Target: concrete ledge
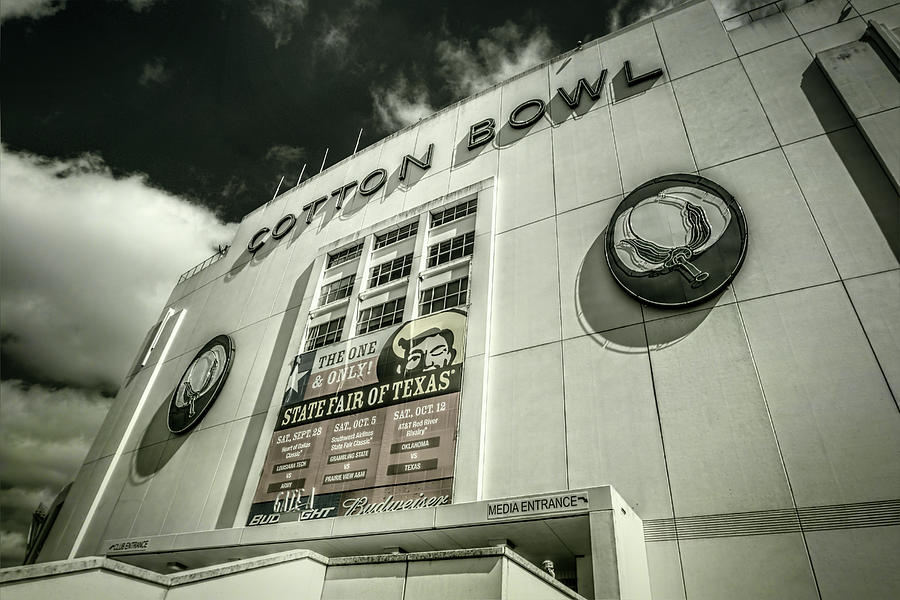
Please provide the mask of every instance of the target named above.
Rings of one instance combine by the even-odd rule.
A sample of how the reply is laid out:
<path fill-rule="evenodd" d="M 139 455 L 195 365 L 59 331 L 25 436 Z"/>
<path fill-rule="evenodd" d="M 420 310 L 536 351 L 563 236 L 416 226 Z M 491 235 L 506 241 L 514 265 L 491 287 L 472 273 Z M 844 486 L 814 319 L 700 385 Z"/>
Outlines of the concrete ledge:
<path fill-rule="evenodd" d="M 347 566 L 351 565 L 446 560 L 497 557 L 506 558 L 560 592 L 575 600 L 583 600 L 583 596 L 572 590 L 516 553 L 508 547 L 498 547 L 492 547 L 424 552 L 338 557 L 329 559 L 329 566 Z"/>
<path fill-rule="evenodd" d="M 167 585 L 174 586 L 206 580 L 225 576 L 292 561 L 307 559 L 328 566 L 329 559 L 317 553 L 307 550 L 291 550 L 268 555 L 250 558 L 208 567 L 204 567 L 165 576 L 169 579 Z"/>
<path fill-rule="evenodd" d="M 69 560 L 58 561 L 13 567 L 0 570 L 0 584 L 9 583 L 32 579 L 50 577 L 94 570 L 104 570 L 160 585 L 169 585 L 168 576 L 103 557 L 86 557 Z"/>
<path fill-rule="evenodd" d="M 0 570 L 0 584 L 13 583 L 31 579 L 44 578 L 96 570 L 104 570 L 158 585 L 170 587 L 226 576 L 283 563 L 306 559 L 328 566 L 330 559 L 309 550 L 289 550 L 281 552 L 173 574 L 165 575 L 157 573 L 104 557 L 88 557 L 9 568 Z"/>
<path fill-rule="evenodd" d="M 309 550 L 293 550 L 167 575 L 163 575 L 103 557 L 88 557 L 0 570 L 0 583 L 7 584 L 76 573 L 103 570 L 123 575 L 155 585 L 170 588 L 233 575 L 252 570 L 299 560 L 311 560 L 327 567 L 404 562 L 431 561 L 496 557 L 507 559 L 572 600 L 584 600 L 584 597 L 575 592 L 506 547 L 478 548 L 410 553 L 386 554 L 340 557 L 330 559 Z"/>

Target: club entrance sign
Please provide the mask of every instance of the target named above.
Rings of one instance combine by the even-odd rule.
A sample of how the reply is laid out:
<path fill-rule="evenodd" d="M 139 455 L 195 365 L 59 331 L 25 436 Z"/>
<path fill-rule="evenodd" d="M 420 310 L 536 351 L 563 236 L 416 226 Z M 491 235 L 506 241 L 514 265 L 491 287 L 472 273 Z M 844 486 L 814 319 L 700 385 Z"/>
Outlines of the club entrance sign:
<path fill-rule="evenodd" d="M 329 196 L 322 196 L 303 205 L 299 214 L 286 213 L 273 227 L 263 227 L 252 236 L 247 247 L 248 252 L 253 254 L 260 250 L 270 238 L 277 240 L 287 235 L 295 226 L 300 218 L 305 214 L 305 223 L 310 224 L 317 211 L 331 198 L 335 197 L 335 212 L 340 211 L 350 191 L 356 188 L 359 194 L 365 197 L 377 193 L 388 181 L 388 170 L 378 167 L 360 180 L 353 180 L 332 191 Z M 547 112 L 547 103 L 541 98 L 532 98 L 521 103 L 512 110 L 508 118 L 508 125 L 514 129 L 526 129 L 539 121 Z M 578 108 L 585 93 L 593 101 L 600 100 L 608 70 L 603 69 L 593 85 L 584 78 L 579 79 L 572 92 L 562 88 L 557 89 L 560 98 L 572 110 Z M 494 118 L 487 118 L 470 126 L 466 146 L 468 150 L 472 151 L 491 142 L 496 137 L 496 124 Z M 398 176 L 399 181 L 406 181 L 411 164 L 423 170 L 431 168 L 435 144 L 429 144 L 427 151 L 421 159 L 407 154 L 402 158 Z M 626 87 L 633 87 L 659 78 L 664 72 L 659 68 L 639 75 L 633 75 L 630 62 L 625 60 L 622 69 Z"/>

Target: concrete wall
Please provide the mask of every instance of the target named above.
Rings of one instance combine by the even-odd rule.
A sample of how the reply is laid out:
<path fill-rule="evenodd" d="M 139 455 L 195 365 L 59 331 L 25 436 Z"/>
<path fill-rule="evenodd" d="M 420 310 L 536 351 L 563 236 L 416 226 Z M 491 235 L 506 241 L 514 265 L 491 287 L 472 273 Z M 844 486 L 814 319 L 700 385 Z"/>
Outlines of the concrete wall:
<path fill-rule="evenodd" d="M 75 600 L 117 600 L 121 598 L 140 600 L 179 600 L 216 598 L 223 600 L 236 600 L 262 596 L 268 598 L 286 597 L 301 600 L 546 600 L 584 600 L 579 596 L 508 549 L 482 548 L 470 550 L 399 555 L 381 555 L 331 559 L 305 551 L 291 551 L 170 575 L 162 575 L 108 559 L 94 558 L 30 566 L 4 572 L 0 584 L 3 597 L 12 600 L 30 600 L 36 598 L 65 598 Z"/>
<path fill-rule="evenodd" d="M 900 26 L 900 4 L 860 0 L 839 23 L 843 0 L 818 0 L 727 32 L 708 2 L 691 3 L 601 39 L 465 101 L 372 146 L 246 216 L 226 257 L 175 288 L 167 307 L 187 311 L 122 459 L 118 461 L 81 553 L 97 552 L 100 540 L 230 527 L 241 522 L 287 373 L 286 362 L 299 343 L 319 273 L 323 246 L 492 177 L 497 215 L 478 246 L 491 248 L 472 271 L 492 273 L 483 295 L 483 349 L 467 359 L 455 499 L 470 500 L 612 484 L 644 520 L 654 598 L 847 598 L 847 590 L 865 589 L 869 598 L 886 597 L 899 586 L 897 554 L 884 549 L 900 545 L 896 507 L 900 501 L 900 370 L 900 277 L 897 242 L 889 227 L 898 197 L 889 177 L 814 58 L 818 52 L 860 39 L 869 18 Z M 751 236 L 744 266 L 732 284 L 715 299 L 689 309 L 663 310 L 640 305 L 620 289 L 607 270 L 601 242 L 611 214 L 625 194 L 646 180 L 672 172 L 696 173 L 717 182 L 735 196 L 745 212 Z M 177 437 L 165 431 L 164 414 L 171 387 L 200 346 L 219 332 L 231 334 L 238 357 L 222 395 L 193 434 Z M 41 559 L 64 558 L 114 454 L 135 402 L 147 385 L 143 371 L 125 385 L 84 465 Z M 405 153 L 420 156 L 435 143 L 434 166 L 409 185 L 388 185 L 368 200 L 353 194 L 336 215 L 330 201 L 313 222 L 252 256 L 244 250 L 252 234 L 378 166 L 394 171 Z M 557 86 L 571 90 L 581 76 L 593 81 L 605 67 L 609 74 L 601 98 L 571 111 L 559 100 Z M 538 97 L 551 107 L 544 119 L 524 131 L 505 126 L 511 108 Z M 489 116 L 499 124 L 495 141 L 473 152 L 465 147 L 468 126 Z M 662 67 L 664 75 L 641 89 L 624 85 L 623 61 L 637 74 Z M 898 119 L 885 120 L 883 130 L 900 139 Z"/>

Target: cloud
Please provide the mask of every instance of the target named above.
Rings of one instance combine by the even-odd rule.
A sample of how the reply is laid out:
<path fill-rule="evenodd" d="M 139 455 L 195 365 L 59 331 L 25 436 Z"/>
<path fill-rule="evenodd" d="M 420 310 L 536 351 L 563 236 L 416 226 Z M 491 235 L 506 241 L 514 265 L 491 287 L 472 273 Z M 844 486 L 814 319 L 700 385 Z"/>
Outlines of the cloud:
<path fill-rule="evenodd" d="M 235 175 L 231 175 L 222 188 L 220 195 L 224 198 L 229 199 L 240 195 L 249 189 L 245 180 Z"/>
<path fill-rule="evenodd" d="M 476 41 L 474 47 L 468 40 L 452 39 L 442 40 L 437 45 L 436 50 L 440 69 L 452 91 L 460 97 L 468 96 L 509 78 L 545 60 L 552 54 L 553 45 L 547 30 L 541 26 L 527 33 L 514 22 L 507 22 L 501 26 L 489 29 L 489 35 Z"/>
<path fill-rule="evenodd" d="M 305 148 L 287 145 L 279 145 L 272 146 L 268 149 L 265 158 L 268 161 L 297 165 L 306 156 L 306 152 Z"/>
<path fill-rule="evenodd" d="M 301 174 L 302 164 L 307 159 L 307 152 L 305 148 L 279 144 L 270 147 L 267 151 L 264 159 L 267 164 L 273 166 L 273 174 L 276 175 L 274 186 L 278 183 L 280 177 L 284 176 L 284 182 L 280 189 L 287 190 L 295 184 L 294 178 Z M 227 195 L 228 189 L 242 189 L 236 186 L 243 185 L 243 190 L 247 187 L 239 180 L 231 179 L 226 185 L 223 195 Z"/>
<path fill-rule="evenodd" d="M 292 37 L 295 24 L 302 21 L 308 12 L 309 0 L 254 0 L 251 10 L 253 15 L 274 35 L 276 49 L 290 41 Z"/>
<path fill-rule="evenodd" d="M 0 23 L 9 19 L 23 18 L 38 19 L 52 15 L 64 9 L 66 4 L 66 0 L 3 0 L 0 4 Z"/>
<path fill-rule="evenodd" d="M 144 64 L 141 74 L 139 78 L 139 83 L 143 86 L 148 86 L 151 84 L 161 84 L 166 82 L 170 76 L 170 71 L 166 68 L 165 59 L 158 58 Z"/>
<path fill-rule="evenodd" d="M 4 530 L 0 530 L 0 566 L 5 567 L 21 564 L 25 554 L 25 536 L 23 533 Z"/>
<path fill-rule="evenodd" d="M 68 388 L 54 389 L 38 385 L 28 385 L 20 381 L 9 380 L 0 382 L 0 480 L 4 481 L 0 494 L 0 512 L 3 516 L 2 539 L 0 543 L 0 563 L 7 565 L 20 563 L 25 553 L 25 538 L 32 514 L 41 502 L 48 508 L 61 488 L 74 478 L 111 404 L 111 399 L 98 393 Z"/>
<path fill-rule="evenodd" d="M 207 209 L 149 186 L 143 174 L 114 179 L 98 157 L 89 155 L 72 161 L 47 160 L 33 155 L 13 153 L 4 148 L 0 152 L 0 266 L 3 276 L 0 292 L 0 344 L 7 367 L 11 362 L 19 376 L 39 382 L 115 391 L 148 329 L 156 319 L 179 275 L 212 254 L 217 244 L 230 242 L 235 226 L 223 224 Z"/>
<path fill-rule="evenodd" d="M 35 20 L 50 16 L 65 9 L 68 0 L 3 0 L 0 4 L 0 23 L 9 19 L 28 18 Z M 134 11 L 140 12 L 152 6 L 157 0 L 126 0 Z"/>
<path fill-rule="evenodd" d="M 144 10 L 148 9 L 158 0 L 127 0 L 132 9 L 137 12 L 141 12 Z"/>
<path fill-rule="evenodd" d="M 393 131 L 415 122 L 435 112 L 428 100 L 428 91 L 422 83 L 411 83 L 401 73 L 390 87 L 376 87 L 370 90 L 373 101 L 374 114 L 377 126 L 384 131 Z"/>
<path fill-rule="evenodd" d="M 343 51 L 348 50 L 353 35 L 360 23 L 360 17 L 363 10 L 378 8 L 379 0 L 355 0 L 352 4 L 344 10 L 332 21 L 328 19 L 323 30 L 324 32 L 319 40 L 319 45 L 323 48 L 330 51 L 331 56 L 341 59 L 347 58 Z"/>
<path fill-rule="evenodd" d="M 610 10 L 610 31 L 615 31 L 623 27 L 637 22 L 650 17 L 657 13 L 682 3 L 686 0 L 619 0 L 615 6 Z"/>
<path fill-rule="evenodd" d="M 530 67 L 542 62 L 551 55 L 553 46 L 547 30 L 541 26 L 527 33 L 514 22 L 506 22 L 501 26 L 490 29 L 487 36 L 476 41 L 473 45 L 470 41 L 461 39 L 443 39 L 436 44 L 437 67 L 453 95 L 458 98 L 468 96 L 518 74 Z M 376 125 L 384 131 L 394 131 L 431 114 L 436 110 L 430 100 L 429 92 L 424 84 L 411 80 L 401 72 L 390 86 L 375 86 L 370 89 Z"/>

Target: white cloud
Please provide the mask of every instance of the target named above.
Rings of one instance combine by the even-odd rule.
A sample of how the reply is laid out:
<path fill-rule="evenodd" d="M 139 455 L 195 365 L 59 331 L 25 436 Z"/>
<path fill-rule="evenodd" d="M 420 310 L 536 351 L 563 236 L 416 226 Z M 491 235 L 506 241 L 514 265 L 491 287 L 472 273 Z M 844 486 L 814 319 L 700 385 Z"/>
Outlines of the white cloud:
<path fill-rule="evenodd" d="M 160 84 L 164 83 L 169 79 L 170 73 L 165 64 L 165 59 L 158 58 L 144 64 L 141 74 L 139 78 L 139 83 L 144 86 L 148 86 L 151 84 Z"/>
<path fill-rule="evenodd" d="M 650 17 L 657 13 L 682 3 L 686 0 L 619 0 L 615 6 L 610 10 L 610 31 L 615 31 L 625 26 L 632 24 Z"/>
<path fill-rule="evenodd" d="M 9 19 L 23 18 L 38 19 L 52 15 L 64 9 L 67 4 L 67 0 L 1 0 L 0 5 L 0 23 Z M 157 0 L 127 0 L 133 11 L 140 12 L 152 6 Z"/>
<path fill-rule="evenodd" d="M 5 567 L 21 564 L 25 554 L 25 535 L 20 532 L 8 531 L 4 529 L 0 533 L 0 566 Z"/>
<path fill-rule="evenodd" d="M 3 276 L 0 292 L 0 326 L 4 355 L 29 368 L 29 376 L 63 385 L 116 389 L 147 330 L 157 317 L 180 273 L 209 256 L 217 244 L 230 242 L 235 226 L 222 224 L 210 211 L 148 185 L 145 176 L 135 175 L 115 180 L 98 157 L 88 156 L 72 161 L 53 161 L 2 149 L 0 176 L 0 266 Z"/>
<path fill-rule="evenodd" d="M 291 40 L 295 24 L 302 21 L 308 12 L 309 0 L 255 0 L 251 9 L 253 13 L 274 36 L 276 49 Z"/>
<path fill-rule="evenodd" d="M 134 11 L 139 12 L 149 8 L 158 0 L 129 0 L 127 1 Z"/>
<path fill-rule="evenodd" d="M 443 40 L 438 43 L 436 49 L 441 71 L 453 92 L 462 97 L 475 93 L 520 73 L 529 68 L 544 61 L 551 55 L 553 48 L 552 42 L 546 29 L 540 27 L 530 32 L 525 31 L 513 22 L 506 22 L 504 25 L 491 29 L 488 36 L 478 40 L 473 46 L 466 40 Z"/>
<path fill-rule="evenodd" d="M 3 0 L 0 4 L 0 23 L 9 19 L 24 18 L 39 19 L 56 13 L 65 8 L 66 0 Z"/>
<path fill-rule="evenodd" d="M 342 59 L 346 58 L 344 51 L 349 48 L 351 39 L 360 23 L 360 18 L 362 11 L 378 8 L 379 0 L 354 0 L 345 10 L 341 11 L 333 21 L 329 20 L 325 23 L 324 32 L 319 41 L 322 47 L 330 51 L 332 58 Z"/>
<path fill-rule="evenodd" d="M 0 493 L 0 512 L 3 516 L 3 540 L 0 544 L 0 562 L 6 565 L 22 561 L 25 550 L 25 537 L 32 513 L 41 502 L 48 508 L 61 488 L 74 478 L 112 401 L 96 392 L 67 388 L 55 389 L 8 380 L 0 382 L 0 476 L 4 486 Z"/>
<path fill-rule="evenodd" d="M 266 152 L 265 159 L 269 161 L 295 166 L 306 156 L 306 148 L 288 145 L 277 144 L 270 147 Z"/>
<path fill-rule="evenodd" d="M 391 131 L 401 128 L 435 112 L 434 108 L 429 104 L 427 89 L 421 84 L 411 83 L 401 74 L 395 80 L 391 87 L 376 87 L 370 91 L 373 101 L 376 123 L 385 131 Z"/>
<path fill-rule="evenodd" d="M 452 93 L 458 97 L 468 96 L 518 74 L 527 69 L 544 61 L 552 52 L 552 42 L 546 29 L 540 27 L 528 33 L 512 22 L 507 22 L 501 26 L 491 29 L 487 36 L 476 41 L 474 45 L 467 40 L 455 39 L 445 39 L 438 42 L 436 48 L 438 67 Z M 423 84 L 411 81 L 402 73 L 395 78 L 392 86 L 376 86 L 370 90 L 377 124 L 385 131 L 392 131 L 412 123 L 435 112 L 427 89 Z"/>
<path fill-rule="evenodd" d="M 80 466 L 111 404 L 111 399 L 95 392 L 70 388 L 54 389 L 38 385 L 28 385 L 16 380 L 0 381 L 1 402 L 0 407 L 0 471 L 5 488 L 0 496 L 6 503 L 30 505 L 36 500 L 51 501 L 53 496 L 66 483 L 71 480 Z M 17 501 L 21 497 L 26 498 L 24 503 Z"/>
<path fill-rule="evenodd" d="M 355 20 L 345 20 L 329 26 L 326 30 L 320 41 L 324 47 L 330 50 L 339 52 L 346 48 L 349 44 L 352 28 L 356 25 Z"/>

